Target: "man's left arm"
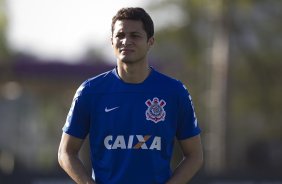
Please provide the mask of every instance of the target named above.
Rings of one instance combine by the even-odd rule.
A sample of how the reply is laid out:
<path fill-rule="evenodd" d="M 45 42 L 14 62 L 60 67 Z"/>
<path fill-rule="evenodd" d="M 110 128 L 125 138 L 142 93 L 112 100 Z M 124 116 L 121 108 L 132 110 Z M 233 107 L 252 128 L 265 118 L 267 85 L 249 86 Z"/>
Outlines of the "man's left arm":
<path fill-rule="evenodd" d="M 192 179 L 192 178 L 197 172 L 201 167 L 203 163 L 203 154 L 201 140 L 200 135 L 195 136 L 184 140 L 179 140 L 180 146 L 183 153 L 183 159 L 179 164 L 174 172 L 172 176 L 166 184 L 185 184 Z"/>

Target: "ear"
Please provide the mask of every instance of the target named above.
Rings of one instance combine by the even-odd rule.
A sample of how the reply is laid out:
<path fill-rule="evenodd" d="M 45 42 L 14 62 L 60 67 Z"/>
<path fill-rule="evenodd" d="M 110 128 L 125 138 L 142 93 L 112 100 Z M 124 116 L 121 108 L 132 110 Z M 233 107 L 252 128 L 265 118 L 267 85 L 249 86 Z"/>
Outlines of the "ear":
<path fill-rule="evenodd" d="M 154 40 L 155 42 L 153 35 L 150 39 L 149 37 L 148 44 L 149 48 L 150 47 L 154 45 Z"/>
<path fill-rule="evenodd" d="M 114 47 L 113 44 L 113 38 L 111 36 L 110 40 L 111 42 L 111 46 Z"/>

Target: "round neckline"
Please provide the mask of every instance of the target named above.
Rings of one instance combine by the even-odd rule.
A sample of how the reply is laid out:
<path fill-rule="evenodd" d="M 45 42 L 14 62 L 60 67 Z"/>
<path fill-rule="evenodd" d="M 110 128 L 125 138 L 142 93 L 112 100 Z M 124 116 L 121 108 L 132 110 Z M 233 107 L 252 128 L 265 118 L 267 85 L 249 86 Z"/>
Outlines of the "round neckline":
<path fill-rule="evenodd" d="M 139 83 L 129 83 L 122 80 L 118 74 L 117 70 L 117 66 L 113 69 L 113 73 L 118 80 L 123 84 L 131 86 L 137 86 L 145 84 L 151 77 L 153 75 L 154 71 L 153 67 L 150 66 L 149 69 L 150 67 L 150 72 L 148 76 L 147 76 L 145 80 Z"/>

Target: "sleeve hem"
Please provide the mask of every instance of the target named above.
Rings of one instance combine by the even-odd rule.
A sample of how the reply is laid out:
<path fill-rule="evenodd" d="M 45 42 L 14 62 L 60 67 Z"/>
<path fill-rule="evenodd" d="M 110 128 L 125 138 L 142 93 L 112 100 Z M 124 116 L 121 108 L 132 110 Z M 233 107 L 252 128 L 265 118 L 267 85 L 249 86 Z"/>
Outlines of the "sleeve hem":
<path fill-rule="evenodd" d="M 62 128 L 63 132 L 71 136 L 72 136 L 83 140 L 87 137 L 82 135 L 76 134 L 67 130 L 63 128 L 63 130 Z"/>
<path fill-rule="evenodd" d="M 178 140 L 184 140 L 190 138 L 191 138 L 200 134 L 201 132 L 201 130 L 197 130 L 199 131 L 196 131 L 191 134 L 182 136 L 178 136 L 177 139 Z"/>

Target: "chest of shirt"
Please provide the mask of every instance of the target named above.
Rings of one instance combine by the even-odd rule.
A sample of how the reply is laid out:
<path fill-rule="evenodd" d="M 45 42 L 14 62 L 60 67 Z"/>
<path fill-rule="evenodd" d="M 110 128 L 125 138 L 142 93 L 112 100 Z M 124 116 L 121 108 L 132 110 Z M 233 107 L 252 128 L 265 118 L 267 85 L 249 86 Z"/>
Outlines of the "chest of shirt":
<path fill-rule="evenodd" d="M 177 124 L 177 97 L 170 94 L 161 93 L 157 94 L 143 93 L 110 93 L 106 94 L 101 94 L 92 99 L 91 104 L 91 129 L 102 134 L 125 134 L 129 135 L 134 134 L 139 134 L 143 135 L 148 134 L 166 135 L 171 134 L 172 137 L 174 135 Z"/>

